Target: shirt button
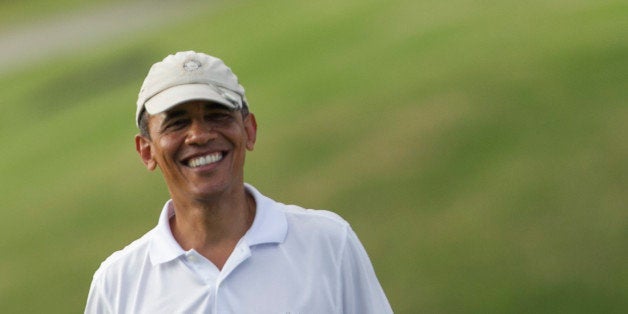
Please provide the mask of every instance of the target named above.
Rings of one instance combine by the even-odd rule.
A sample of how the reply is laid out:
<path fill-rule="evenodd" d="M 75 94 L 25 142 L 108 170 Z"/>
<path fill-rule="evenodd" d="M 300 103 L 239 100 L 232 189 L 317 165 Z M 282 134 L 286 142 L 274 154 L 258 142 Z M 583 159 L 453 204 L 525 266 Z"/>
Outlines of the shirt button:
<path fill-rule="evenodd" d="M 194 255 L 189 255 L 188 258 L 189 261 L 194 263 L 198 262 L 198 257 Z"/>

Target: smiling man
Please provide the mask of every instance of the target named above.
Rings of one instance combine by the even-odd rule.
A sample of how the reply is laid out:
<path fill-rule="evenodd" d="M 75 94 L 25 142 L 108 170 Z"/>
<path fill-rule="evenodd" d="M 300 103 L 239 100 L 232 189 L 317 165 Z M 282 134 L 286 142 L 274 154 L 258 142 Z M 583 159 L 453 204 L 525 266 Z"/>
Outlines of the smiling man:
<path fill-rule="evenodd" d="M 219 58 L 187 50 L 171 55 L 152 66 L 141 88 L 137 103 L 136 122 L 140 132 L 135 138 L 136 150 L 149 171 L 160 169 L 172 198 L 164 205 L 156 227 L 134 242 L 106 259 L 94 275 L 87 302 L 85 313 L 393 313 L 364 248 L 347 222 L 331 211 L 309 210 L 277 202 L 263 195 L 252 186 L 245 183 L 243 170 L 247 151 L 253 151 L 256 142 L 257 124 L 245 97 L 244 90 L 233 73 Z"/>

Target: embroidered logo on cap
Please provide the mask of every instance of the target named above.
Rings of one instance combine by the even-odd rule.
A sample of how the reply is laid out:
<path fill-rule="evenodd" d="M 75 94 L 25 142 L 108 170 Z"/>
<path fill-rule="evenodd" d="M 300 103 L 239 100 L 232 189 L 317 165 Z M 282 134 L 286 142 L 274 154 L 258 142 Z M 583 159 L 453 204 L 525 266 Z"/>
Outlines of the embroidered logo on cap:
<path fill-rule="evenodd" d="M 195 60 L 187 60 L 183 65 L 183 69 L 189 72 L 194 71 L 200 68 L 201 67 L 201 63 L 199 61 Z"/>

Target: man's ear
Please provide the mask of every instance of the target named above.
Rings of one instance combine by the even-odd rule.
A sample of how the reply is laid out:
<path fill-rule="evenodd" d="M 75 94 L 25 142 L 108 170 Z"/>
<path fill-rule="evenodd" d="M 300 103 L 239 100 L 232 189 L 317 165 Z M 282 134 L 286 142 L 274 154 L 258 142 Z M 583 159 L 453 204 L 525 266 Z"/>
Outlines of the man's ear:
<path fill-rule="evenodd" d="M 256 140 L 257 129 L 257 125 L 256 120 L 254 114 L 250 113 L 249 113 L 245 119 L 244 123 L 246 134 L 247 132 L 247 137 L 246 146 L 247 150 L 252 151 L 254 148 Z"/>
<path fill-rule="evenodd" d="M 150 172 L 156 169 L 156 162 L 153 157 L 152 150 L 151 141 L 143 136 L 139 134 L 135 136 L 136 149 L 142 160 L 145 165 Z"/>

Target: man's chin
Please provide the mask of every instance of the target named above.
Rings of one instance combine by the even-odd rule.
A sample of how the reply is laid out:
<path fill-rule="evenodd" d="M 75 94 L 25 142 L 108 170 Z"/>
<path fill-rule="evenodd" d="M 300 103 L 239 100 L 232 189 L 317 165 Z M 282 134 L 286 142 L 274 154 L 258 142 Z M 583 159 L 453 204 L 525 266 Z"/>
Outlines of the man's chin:
<path fill-rule="evenodd" d="M 223 196 L 229 193 L 229 185 L 224 182 L 212 182 L 210 183 L 200 184 L 195 186 L 193 189 L 190 189 L 191 195 L 192 198 L 201 201 L 211 201 Z"/>

